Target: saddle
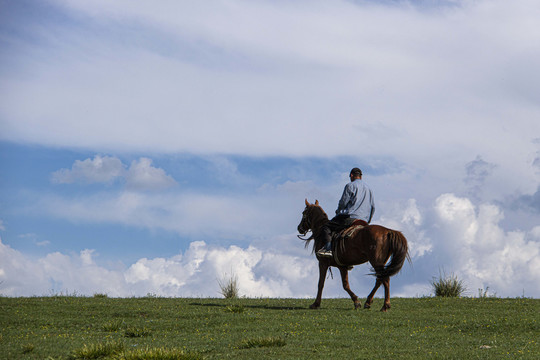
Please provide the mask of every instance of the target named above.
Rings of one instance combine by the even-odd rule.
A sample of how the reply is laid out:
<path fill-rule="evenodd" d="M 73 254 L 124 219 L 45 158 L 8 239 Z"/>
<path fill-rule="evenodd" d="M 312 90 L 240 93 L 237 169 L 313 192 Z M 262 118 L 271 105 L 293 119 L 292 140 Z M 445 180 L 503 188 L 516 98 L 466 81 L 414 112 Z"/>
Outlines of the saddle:
<path fill-rule="evenodd" d="M 365 221 L 361 219 L 357 219 L 350 225 L 344 229 L 340 231 L 333 233 L 332 240 L 337 243 L 338 241 L 353 237 L 356 233 L 358 231 L 368 225 L 369 224 Z"/>

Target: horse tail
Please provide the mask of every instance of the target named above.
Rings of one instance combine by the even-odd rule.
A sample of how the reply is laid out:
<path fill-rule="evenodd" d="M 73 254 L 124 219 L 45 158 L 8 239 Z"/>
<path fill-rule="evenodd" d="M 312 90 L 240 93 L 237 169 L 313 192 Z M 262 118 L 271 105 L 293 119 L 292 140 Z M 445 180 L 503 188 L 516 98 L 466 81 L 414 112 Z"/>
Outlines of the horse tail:
<path fill-rule="evenodd" d="M 391 257 L 390 261 L 387 265 L 380 269 L 375 273 L 378 279 L 390 277 L 398 273 L 401 269 L 406 259 L 411 262 L 408 250 L 408 246 L 407 241 L 405 237 L 400 231 L 391 230 L 387 233 L 386 238 L 390 245 L 389 252 Z"/>

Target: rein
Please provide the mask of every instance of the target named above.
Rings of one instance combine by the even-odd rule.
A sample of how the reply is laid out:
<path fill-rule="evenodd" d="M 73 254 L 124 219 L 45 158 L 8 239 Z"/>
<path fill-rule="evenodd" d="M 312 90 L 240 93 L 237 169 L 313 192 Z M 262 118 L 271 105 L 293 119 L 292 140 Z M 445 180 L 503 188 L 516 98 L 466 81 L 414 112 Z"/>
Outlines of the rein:
<path fill-rule="evenodd" d="M 312 233 L 309 238 L 303 238 L 301 237 L 306 235 L 305 234 L 303 235 L 297 235 L 297 236 L 300 240 L 307 241 L 311 241 L 314 237 L 313 233 Z"/>

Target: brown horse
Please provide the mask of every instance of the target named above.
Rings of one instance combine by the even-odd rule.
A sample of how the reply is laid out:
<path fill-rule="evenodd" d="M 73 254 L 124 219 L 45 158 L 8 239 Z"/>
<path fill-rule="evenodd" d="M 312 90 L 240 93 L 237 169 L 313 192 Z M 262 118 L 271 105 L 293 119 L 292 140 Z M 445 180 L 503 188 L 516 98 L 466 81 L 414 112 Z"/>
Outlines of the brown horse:
<path fill-rule="evenodd" d="M 350 289 L 348 279 L 348 271 L 352 266 L 369 262 L 373 267 L 376 278 L 375 286 L 367 298 L 363 308 L 370 308 L 375 294 L 381 284 L 385 287 L 385 300 L 381 311 L 387 311 L 390 307 L 390 298 L 389 289 L 390 277 L 398 273 L 401 269 L 406 258 L 410 262 L 407 241 L 401 232 L 393 230 L 377 225 L 368 225 L 353 233 L 349 238 L 345 237 L 339 246 L 333 240 L 333 258 L 318 257 L 319 265 L 319 279 L 317 296 L 315 302 L 309 307 L 316 310 L 320 307 L 323 288 L 327 271 L 330 266 L 337 267 L 340 271 L 343 287 L 353 301 L 356 309 L 362 306 L 356 295 Z M 321 231 L 324 224 L 329 221 L 327 215 L 319 205 L 317 200 L 313 205 L 305 199 L 306 207 L 302 214 L 302 219 L 298 227 L 298 232 L 304 236 L 311 230 L 312 236 L 306 239 L 300 238 L 305 241 L 307 247 L 310 241 L 315 239 L 313 249 L 315 253 L 325 245 Z"/>

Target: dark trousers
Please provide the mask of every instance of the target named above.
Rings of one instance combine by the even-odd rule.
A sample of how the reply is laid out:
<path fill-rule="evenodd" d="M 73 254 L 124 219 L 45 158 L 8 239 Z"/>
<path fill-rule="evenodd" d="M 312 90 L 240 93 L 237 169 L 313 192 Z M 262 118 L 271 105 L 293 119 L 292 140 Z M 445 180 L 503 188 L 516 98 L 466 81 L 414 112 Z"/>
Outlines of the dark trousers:
<path fill-rule="evenodd" d="M 325 242 L 325 249 L 330 251 L 331 249 L 332 234 L 340 231 L 350 226 L 356 219 L 352 218 L 348 215 L 336 215 L 333 219 L 329 220 L 326 224 L 322 226 L 322 235 Z"/>

